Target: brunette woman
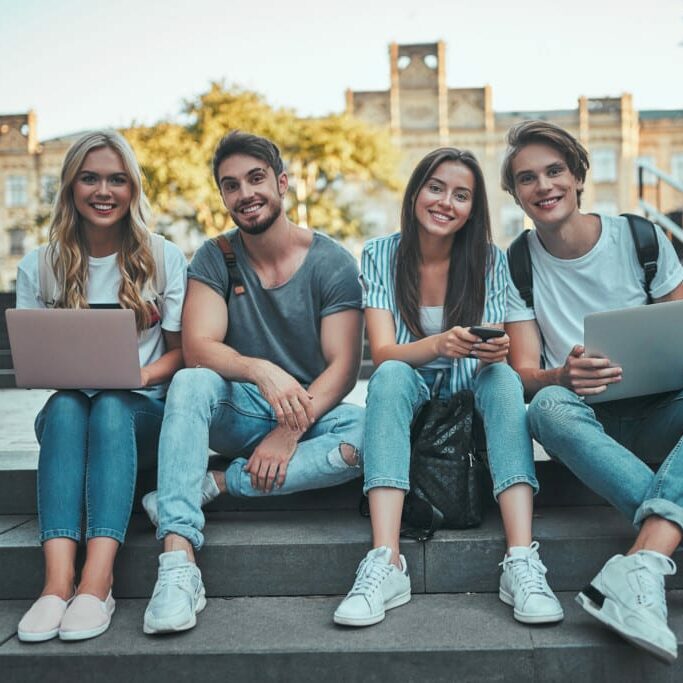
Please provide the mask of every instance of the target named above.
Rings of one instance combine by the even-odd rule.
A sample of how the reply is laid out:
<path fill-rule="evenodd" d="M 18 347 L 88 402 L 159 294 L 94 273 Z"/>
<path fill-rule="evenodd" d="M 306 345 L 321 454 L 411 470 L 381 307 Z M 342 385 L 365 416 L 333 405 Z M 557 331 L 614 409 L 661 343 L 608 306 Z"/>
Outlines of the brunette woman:
<path fill-rule="evenodd" d="M 520 378 L 506 363 L 510 339 L 505 335 L 485 342 L 468 329 L 475 324 L 502 328 L 506 306 L 506 267 L 503 253 L 492 244 L 487 200 L 482 170 L 471 153 L 446 147 L 429 153 L 416 167 L 408 183 L 402 205 L 400 233 L 371 240 L 364 247 L 361 265 L 366 323 L 372 356 L 377 368 L 368 385 L 364 454 L 365 490 L 369 498 L 373 548 L 360 563 L 352 589 L 334 613 L 335 623 L 361 627 L 384 620 L 385 611 L 410 601 L 411 589 L 406 562 L 398 547 L 404 494 L 409 490 L 410 424 L 417 411 L 428 399 L 437 374 L 444 377 L 439 394 L 443 399 L 462 389 L 473 389 L 476 409 L 484 423 L 493 491 L 501 510 L 507 545 L 500 582 L 500 600 L 514 607 L 514 618 L 529 623 L 555 622 L 563 618 L 562 608 L 545 579 L 546 570 L 538 555 L 538 542 L 532 542 L 532 498 L 538 488 Z M 467 556 L 453 561 L 468 562 Z"/>

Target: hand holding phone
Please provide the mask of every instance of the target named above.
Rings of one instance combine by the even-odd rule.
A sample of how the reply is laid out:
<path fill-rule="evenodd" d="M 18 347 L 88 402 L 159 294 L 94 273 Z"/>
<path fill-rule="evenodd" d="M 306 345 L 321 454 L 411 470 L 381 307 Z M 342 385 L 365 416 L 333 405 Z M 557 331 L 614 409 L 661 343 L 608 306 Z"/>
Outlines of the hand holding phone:
<path fill-rule="evenodd" d="M 505 332 L 503 329 L 496 328 L 484 326 L 472 326 L 468 329 L 470 333 L 479 337 L 485 342 L 490 339 L 504 336 Z"/>

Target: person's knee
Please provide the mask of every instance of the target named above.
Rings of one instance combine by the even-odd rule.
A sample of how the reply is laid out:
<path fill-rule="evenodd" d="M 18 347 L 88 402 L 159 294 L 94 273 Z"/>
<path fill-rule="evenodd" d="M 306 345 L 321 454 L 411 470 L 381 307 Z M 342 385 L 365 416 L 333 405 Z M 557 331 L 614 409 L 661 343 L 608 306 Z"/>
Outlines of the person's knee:
<path fill-rule="evenodd" d="M 91 418 L 91 425 L 94 427 L 99 424 L 103 425 L 108 432 L 116 434 L 118 430 L 133 426 L 134 414 L 129 404 L 130 394 L 126 391 L 101 391 L 93 397 L 92 401 Z"/>
<path fill-rule="evenodd" d="M 343 442 L 339 446 L 339 453 L 344 463 L 350 467 L 357 467 L 360 463 L 360 451 L 355 445 Z"/>
<path fill-rule="evenodd" d="M 48 417 L 67 423 L 79 419 L 87 412 L 88 408 L 89 399 L 86 395 L 79 391 L 58 391 L 50 397 L 43 410 L 44 417 Z"/>
<path fill-rule="evenodd" d="M 570 419 L 570 415 L 575 409 L 578 399 L 575 393 L 561 386 L 548 386 L 536 393 L 529 405 L 528 410 L 529 425 L 533 437 L 539 439 L 542 435 L 544 428 L 547 424 L 563 423 Z"/>
<path fill-rule="evenodd" d="M 505 363 L 493 363 L 485 366 L 478 373 L 475 381 L 477 390 L 492 390 L 498 395 L 504 394 L 508 396 L 523 395 L 523 387 L 520 377 L 512 367 Z"/>
<path fill-rule="evenodd" d="M 356 451 L 356 455 L 362 451 L 365 422 L 365 409 L 360 406 L 348 403 L 340 404 L 336 409 L 337 422 L 334 431 L 340 434 L 340 446 L 346 444 L 352 449 Z M 353 455 L 349 453 L 349 458 L 353 459 Z"/>
<path fill-rule="evenodd" d="M 183 368 L 174 375 L 167 394 L 166 403 L 167 407 L 172 405 L 189 408 L 201 405 L 203 401 L 207 400 L 211 392 L 211 388 L 214 383 L 225 381 L 215 371 L 205 368 Z"/>
<path fill-rule="evenodd" d="M 408 364 L 401 361 L 389 360 L 380 364 L 374 372 L 370 379 L 368 386 L 368 394 L 375 396 L 385 396 L 389 399 L 394 398 L 403 392 L 408 391 L 416 385 L 416 374 L 414 369 Z"/>

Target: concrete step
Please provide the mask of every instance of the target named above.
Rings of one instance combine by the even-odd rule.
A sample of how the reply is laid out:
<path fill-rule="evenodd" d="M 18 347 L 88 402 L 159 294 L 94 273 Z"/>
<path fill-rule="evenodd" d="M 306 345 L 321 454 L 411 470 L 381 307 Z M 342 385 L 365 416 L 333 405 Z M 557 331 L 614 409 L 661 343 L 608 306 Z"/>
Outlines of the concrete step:
<path fill-rule="evenodd" d="M 210 511 L 268 510 L 313 510 L 338 509 L 357 510 L 363 482 L 359 479 L 342 486 L 287 496 L 268 496 L 253 499 L 235 498 L 227 495 L 221 496 L 208 507 Z M 36 451 L 0 452 L 0 514 L 33 514 L 36 510 L 36 496 L 35 473 L 38 457 Z M 535 462 L 541 489 L 535 501 L 536 507 L 598 505 L 605 502 L 581 483 L 561 464 L 548 460 Z M 141 511 L 139 500 L 144 493 L 156 488 L 156 471 L 139 472 L 136 496 L 135 511 Z M 226 461 L 217 456 L 211 460 L 211 466 L 220 469 L 225 466 Z M 487 504 L 494 506 L 495 502 L 487 497 Z"/>
<path fill-rule="evenodd" d="M 98 638 L 73 644 L 54 640 L 40 644 L 20 643 L 14 634 L 18 620 L 30 601 L 0 602 L 0 667 L 3 683 L 23 683 L 77 680 L 119 683 L 193 681 L 216 683 L 297 681 L 297 683 L 399 681 L 403 683 L 521 681 L 572 683 L 579 680 L 606 683 L 672 683 L 683 679 L 683 661 L 668 666 L 625 642 L 584 613 L 569 594 L 559 594 L 565 610 L 565 620 L 560 625 L 531 627 L 514 622 L 510 609 L 494 595 L 415 595 L 411 603 L 388 613 L 383 623 L 364 629 L 349 629 L 333 625 L 332 615 L 340 597 L 210 599 L 194 630 L 173 636 L 147 636 L 142 633 L 142 617 L 147 600 L 118 600 L 110 631 Z M 683 634 L 683 592 L 673 591 L 668 594 L 670 626 L 679 634 Z"/>
<path fill-rule="evenodd" d="M 209 597 L 246 596 L 332 595 L 345 593 L 350 587 L 358 563 L 370 547 L 370 521 L 349 510 L 307 511 L 216 512 L 207 514 L 206 542 L 199 559 Z M 541 545 L 542 557 L 548 569 L 549 581 L 555 590 L 581 590 L 610 556 L 628 549 L 635 531 L 615 510 L 604 506 L 539 509 L 535 514 L 534 535 Z M 489 510 L 480 528 L 464 530 L 441 530 L 426 544 L 408 540 L 401 545 L 411 573 L 414 593 L 497 592 L 499 569 L 505 547 L 503 531 L 497 510 Z M 0 537 L 0 599 L 28 599 L 38 594 L 42 586 L 43 566 L 36 516 L 1 516 Z M 134 514 L 127 538 L 117 558 L 115 587 L 118 596 L 136 598 L 150 595 L 155 581 L 160 545 L 146 516 Z M 671 579 L 671 588 L 683 588 L 683 572 Z"/>

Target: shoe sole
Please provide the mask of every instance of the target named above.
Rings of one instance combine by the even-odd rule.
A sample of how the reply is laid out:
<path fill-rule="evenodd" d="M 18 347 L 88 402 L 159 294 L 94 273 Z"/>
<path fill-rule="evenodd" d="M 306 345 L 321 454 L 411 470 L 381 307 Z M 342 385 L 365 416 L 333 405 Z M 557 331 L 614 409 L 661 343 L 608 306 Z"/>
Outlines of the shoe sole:
<path fill-rule="evenodd" d="M 180 632 L 192 629 L 196 626 L 197 620 L 197 616 L 206 606 L 207 602 L 204 594 L 201 594 L 198 600 L 196 608 L 194 613 L 188 621 L 179 625 L 172 625 L 156 626 L 148 625 L 146 617 L 143 623 L 143 632 L 149 635 L 169 633 Z"/>
<path fill-rule="evenodd" d="M 677 658 L 677 653 L 668 650 L 651 641 L 646 640 L 634 632 L 627 629 L 621 624 L 616 622 L 609 612 L 611 606 L 617 606 L 616 602 L 605 596 L 593 586 L 590 585 L 576 596 L 576 601 L 586 612 L 631 643 L 645 650 L 656 657 L 669 664 L 675 662 Z M 603 602 L 602 606 L 595 602 L 587 593 L 596 594 L 603 596 Z M 607 611 L 604 610 L 607 604 Z"/>
<path fill-rule="evenodd" d="M 17 632 L 18 639 L 23 642 L 42 642 L 50 640 L 57 637 L 59 633 L 59 628 L 53 629 L 55 630 L 39 633 L 31 632 L 27 632 L 19 630 Z"/>
<path fill-rule="evenodd" d="M 384 606 L 384 611 L 378 614 L 369 617 L 359 618 L 339 616 L 335 613 L 333 619 L 335 623 L 340 625 L 360 627 L 374 625 L 384 620 L 386 615 L 386 611 L 403 605 L 411 600 L 411 591 L 394 597 Z"/>
<path fill-rule="evenodd" d="M 520 612 L 514 607 L 514 600 L 512 596 L 503 590 L 499 590 L 499 599 L 507 605 L 513 607 L 513 615 L 516 620 L 522 623 L 531 624 L 556 623 L 563 620 L 564 616 L 564 610 L 548 615 L 536 615 Z"/>

